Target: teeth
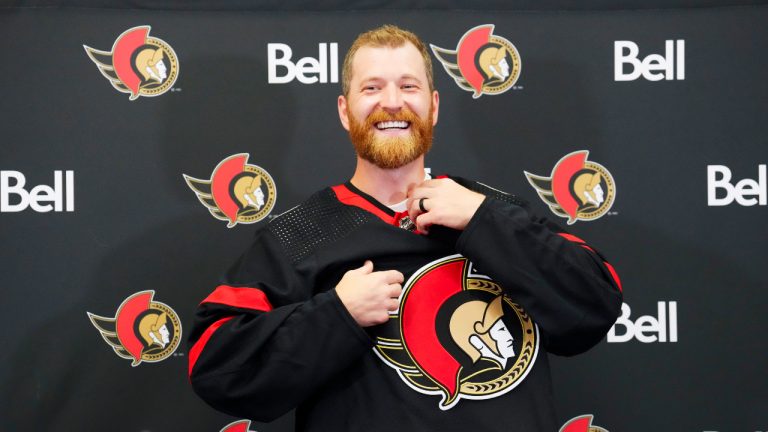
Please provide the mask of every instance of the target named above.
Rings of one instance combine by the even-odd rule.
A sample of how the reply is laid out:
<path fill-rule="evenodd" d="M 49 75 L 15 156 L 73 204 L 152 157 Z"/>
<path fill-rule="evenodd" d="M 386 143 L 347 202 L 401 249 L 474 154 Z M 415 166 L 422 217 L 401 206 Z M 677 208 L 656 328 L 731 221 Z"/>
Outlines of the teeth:
<path fill-rule="evenodd" d="M 409 123 L 405 121 L 388 121 L 384 122 L 381 122 L 376 125 L 377 128 L 381 130 L 395 128 L 404 129 L 408 127 Z"/>

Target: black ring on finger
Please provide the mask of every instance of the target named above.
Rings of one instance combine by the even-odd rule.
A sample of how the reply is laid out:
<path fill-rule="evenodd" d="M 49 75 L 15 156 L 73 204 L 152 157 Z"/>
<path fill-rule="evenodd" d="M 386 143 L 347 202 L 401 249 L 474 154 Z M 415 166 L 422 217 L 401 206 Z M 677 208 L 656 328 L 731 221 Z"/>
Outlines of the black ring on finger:
<path fill-rule="evenodd" d="M 426 198 L 420 198 L 418 202 L 419 209 L 423 212 L 427 212 L 427 209 L 425 208 L 423 203 Z"/>

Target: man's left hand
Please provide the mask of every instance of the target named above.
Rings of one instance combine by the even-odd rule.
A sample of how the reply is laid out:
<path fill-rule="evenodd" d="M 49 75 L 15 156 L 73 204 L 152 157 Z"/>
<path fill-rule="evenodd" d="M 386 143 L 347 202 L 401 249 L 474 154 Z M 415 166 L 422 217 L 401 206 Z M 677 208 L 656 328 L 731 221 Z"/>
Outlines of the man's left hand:
<path fill-rule="evenodd" d="M 427 180 L 410 190 L 408 194 L 407 206 L 410 219 L 414 221 L 418 230 L 426 233 L 431 225 L 435 224 L 459 230 L 463 230 L 475 213 L 485 198 L 482 194 L 470 190 L 447 178 Z M 420 208 L 420 200 L 424 210 Z"/>

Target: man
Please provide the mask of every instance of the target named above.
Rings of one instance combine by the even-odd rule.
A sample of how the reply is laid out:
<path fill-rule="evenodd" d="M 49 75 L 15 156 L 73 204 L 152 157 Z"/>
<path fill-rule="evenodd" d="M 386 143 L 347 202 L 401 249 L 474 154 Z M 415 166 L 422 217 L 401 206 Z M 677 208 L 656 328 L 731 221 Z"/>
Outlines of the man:
<path fill-rule="evenodd" d="M 598 343 L 618 316 L 622 296 L 611 267 L 591 248 L 547 220 L 531 216 L 523 200 L 472 181 L 446 177 L 432 179 L 424 172 L 424 155 L 431 146 L 432 128 L 438 121 L 439 97 L 433 85 L 431 61 L 425 45 L 414 34 L 388 25 L 359 35 L 345 58 L 338 112 L 357 152 L 357 167 L 350 181 L 321 191 L 269 223 L 257 235 L 252 246 L 226 274 L 224 283 L 200 304 L 190 338 L 190 379 L 197 393 L 214 407 L 229 414 L 267 422 L 295 408 L 298 431 L 430 431 L 435 430 L 552 431 L 557 429 L 547 357 L 539 348 L 564 356 L 579 353 Z M 468 344 L 501 319 L 510 337 L 497 336 L 510 358 L 473 373 L 462 373 L 463 364 L 473 365 L 464 340 L 454 341 L 449 328 L 467 328 Z M 456 310 L 466 302 L 494 303 L 493 308 L 483 306 L 484 315 L 466 314 L 467 322 L 455 323 Z"/>

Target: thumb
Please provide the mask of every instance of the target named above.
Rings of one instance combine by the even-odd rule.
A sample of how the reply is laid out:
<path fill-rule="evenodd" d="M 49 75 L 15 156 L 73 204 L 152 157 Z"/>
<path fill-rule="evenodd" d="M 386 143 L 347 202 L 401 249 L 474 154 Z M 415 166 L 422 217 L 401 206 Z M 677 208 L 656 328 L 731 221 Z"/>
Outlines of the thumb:
<path fill-rule="evenodd" d="M 363 274 L 368 274 L 372 273 L 373 269 L 373 264 L 371 260 L 366 260 L 362 267 L 361 267 L 355 270 Z"/>

